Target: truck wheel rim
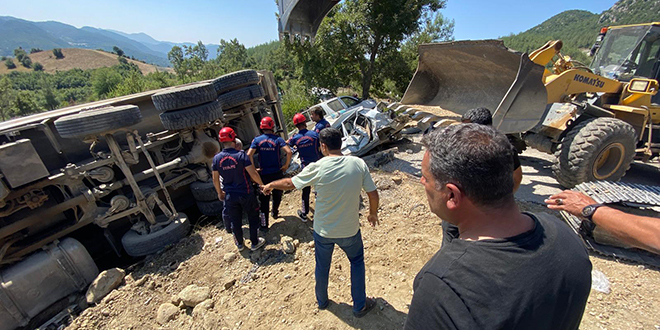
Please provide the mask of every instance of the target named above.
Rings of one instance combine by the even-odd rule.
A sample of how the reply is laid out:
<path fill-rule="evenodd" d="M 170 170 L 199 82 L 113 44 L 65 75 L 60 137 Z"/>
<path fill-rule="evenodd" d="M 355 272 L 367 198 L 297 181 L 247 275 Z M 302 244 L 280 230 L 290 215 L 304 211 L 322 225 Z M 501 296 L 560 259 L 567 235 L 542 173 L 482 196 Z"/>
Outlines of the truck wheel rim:
<path fill-rule="evenodd" d="M 625 147 L 620 143 L 614 143 L 609 145 L 600 152 L 596 158 L 593 169 L 593 174 L 596 180 L 603 180 L 608 178 L 611 176 L 621 167 L 625 153 Z"/>

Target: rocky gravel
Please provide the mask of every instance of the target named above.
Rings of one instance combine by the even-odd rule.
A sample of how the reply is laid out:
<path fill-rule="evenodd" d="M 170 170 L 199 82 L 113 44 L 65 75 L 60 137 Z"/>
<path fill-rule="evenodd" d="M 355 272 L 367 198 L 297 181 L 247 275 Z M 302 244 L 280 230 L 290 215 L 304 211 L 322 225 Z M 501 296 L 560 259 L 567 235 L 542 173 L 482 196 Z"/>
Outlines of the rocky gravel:
<path fill-rule="evenodd" d="M 236 250 L 231 235 L 224 232 L 218 219 L 198 222 L 190 236 L 159 254 L 148 257 L 139 266 L 131 268 L 121 285 L 96 304 L 84 311 L 67 329 L 371 329 L 402 329 L 412 296 L 412 283 L 415 275 L 440 247 L 442 236 L 439 219 L 429 211 L 423 187 L 419 183 L 419 168 L 423 154 L 419 135 L 409 135 L 402 141 L 386 147 L 392 149 L 393 161 L 375 167 L 371 170 L 381 195 L 380 226 L 372 229 L 367 223 L 365 210 L 361 215 L 365 252 L 367 294 L 377 298 L 378 308 L 360 320 L 352 316 L 350 292 L 350 265 L 344 254 L 337 249 L 334 255 L 330 278 L 329 292 L 332 302 L 327 310 L 317 310 L 314 294 L 314 247 L 310 222 L 302 223 L 295 215 L 300 203 L 300 192 L 285 194 L 278 219 L 272 220 L 265 248 L 256 252 Z M 660 325 L 660 272 L 656 269 L 606 258 L 593 254 L 589 256 L 595 269 L 601 271 L 609 281 L 611 292 L 607 294 L 592 290 L 580 329 L 658 329 Z M 545 156 L 527 150 L 521 157 L 524 175 L 523 184 L 516 197 L 522 210 L 534 212 L 553 212 L 542 206 L 542 198 L 561 188 L 548 176 L 549 164 Z M 644 172 L 647 181 L 656 179 Z M 641 170 L 633 166 L 632 172 Z"/>

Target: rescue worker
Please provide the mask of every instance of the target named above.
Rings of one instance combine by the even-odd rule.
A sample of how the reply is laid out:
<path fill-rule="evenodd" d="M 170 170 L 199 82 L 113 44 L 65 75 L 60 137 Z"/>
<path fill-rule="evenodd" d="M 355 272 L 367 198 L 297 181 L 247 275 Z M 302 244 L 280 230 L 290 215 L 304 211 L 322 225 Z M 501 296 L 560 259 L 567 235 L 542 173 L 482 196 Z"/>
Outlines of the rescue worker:
<path fill-rule="evenodd" d="M 314 131 L 307 130 L 306 125 L 307 118 L 300 113 L 296 113 L 293 118 L 293 122 L 299 131 L 288 142 L 289 146 L 297 150 L 300 158 L 303 170 L 308 165 L 315 162 L 321 158 L 319 135 Z M 308 186 L 302 189 L 302 207 L 297 213 L 302 222 L 307 222 L 309 209 L 311 186 Z"/>
<path fill-rule="evenodd" d="M 324 112 L 322 108 L 318 107 L 314 108 L 310 111 L 310 116 L 312 120 L 316 122 L 314 129 L 315 132 L 318 133 L 323 129 L 331 126 L 329 122 L 325 119 L 324 118 Z"/>
<path fill-rule="evenodd" d="M 247 154 L 253 164 L 254 162 L 254 154 L 258 152 L 259 158 L 260 175 L 263 180 L 264 184 L 284 178 L 284 172 L 288 169 L 292 155 L 292 151 L 283 139 L 279 136 L 274 134 L 275 121 L 270 117 L 263 117 L 260 123 L 260 129 L 265 133 L 253 139 Z M 263 232 L 267 232 L 269 227 L 269 209 L 270 195 L 261 194 L 259 197 L 261 206 L 260 219 L 260 228 Z M 273 198 L 272 215 L 274 219 L 279 217 L 279 208 L 282 197 L 282 190 L 275 190 L 272 194 Z M 286 153 L 286 159 L 284 165 L 281 165 L 280 156 L 281 149 Z"/>
<path fill-rule="evenodd" d="M 223 127 L 219 134 L 219 140 L 223 146 L 223 150 L 215 156 L 212 163 L 213 173 L 213 182 L 219 199 L 224 201 L 223 218 L 231 221 L 236 246 L 240 252 L 244 249 L 244 241 L 242 227 L 242 212 L 246 212 L 248 217 L 251 246 L 251 250 L 255 251 L 265 245 L 265 239 L 258 237 L 259 215 L 259 208 L 253 188 L 248 176 L 258 184 L 263 185 L 262 181 L 251 161 L 244 151 L 236 149 L 236 135 L 233 129 L 229 127 Z"/>
<path fill-rule="evenodd" d="M 223 223 L 225 231 L 229 234 L 233 234 L 231 219 L 227 218 L 222 215 Z M 241 140 L 237 138 L 235 140 L 235 149 L 241 151 L 243 148 L 243 144 Z M 220 183 L 220 189 L 223 190 L 223 185 L 222 178 L 221 176 L 219 177 Z"/>

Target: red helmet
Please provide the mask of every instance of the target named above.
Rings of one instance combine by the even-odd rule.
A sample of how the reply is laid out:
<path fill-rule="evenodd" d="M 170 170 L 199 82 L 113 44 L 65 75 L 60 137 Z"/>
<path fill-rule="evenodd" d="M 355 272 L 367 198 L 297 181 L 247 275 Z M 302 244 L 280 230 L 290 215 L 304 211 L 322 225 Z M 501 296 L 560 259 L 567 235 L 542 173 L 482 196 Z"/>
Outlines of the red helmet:
<path fill-rule="evenodd" d="M 293 120 L 294 125 L 299 125 L 297 124 L 305 123 L 307 120 L 303 114 L 299 113 L 298 113 L 294 115 Z"/>
<path fill-rule="evenodd" d="M 260 125 L 260 129 L 274 130 L 275 124 L 274 120 L 270 117 L 265 117 L 261 119 Z"/>
<path fill-rule="evenodd" d="M 225 127 L 220 130 L 219 135 L 219 141 L 222 142 L 234 142 L 236 138 L 236 134 L 234 130 L 229 127 Z"/>

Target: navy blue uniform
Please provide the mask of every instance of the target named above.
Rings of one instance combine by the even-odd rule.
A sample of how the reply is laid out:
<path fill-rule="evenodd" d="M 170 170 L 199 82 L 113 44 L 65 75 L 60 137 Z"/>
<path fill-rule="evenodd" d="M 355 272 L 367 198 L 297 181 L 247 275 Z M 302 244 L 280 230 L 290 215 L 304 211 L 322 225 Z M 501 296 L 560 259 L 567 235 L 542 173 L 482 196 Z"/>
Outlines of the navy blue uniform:
<path fill-rule="evenodd" d="M 251 180 L 245 168 L 252 165 L 251 161 L 244 151 L 239 151 L 233 148 L 226 148 L 216 155 L 213 160 L 212 165 L 213 171 L 217 171 L 222 178 L 223 186 L 223 190 L 226 194 L 224 203 L 223 218 L 230 219 L 234 236 L 237 245 L 244 245 L 242 226 L 242 214 L 244 210 L 247 213 L 248 217 L 251 244 L 256 244 L 258 241 L 257 231 L 259 222 L 259 208 L 254 191 Z"/>
<path fill-rule="evenodd" d="M 303 167 L 311 163 L 316 161 L 321 158 L 319 136 L 315 131 L 310 131 L 306 129 L 302 129 L 289 140 L 289 146 L 296 148 L 300 157 Z"/>
<path fill-rule="evenodd" d="M 306 129 L 302 129 L 288 141 L 289 145 L 296 148 L 300 157 L 303 168 L 311 163 L 315 162 L 321 158 L 319 135 L 314 131 L 309 131 Z M 307 215 L 309 208 L 310 195 L 311 191 L 311 186 L 303 188 L 302 193 L 302 208 L 301 210 L 304 215 Z"/>
<path fill-rule="evenodd" d="M 273 134 L 264 134 L 255 138 L 251 144 L 250 149 L 255 149 L 259 157 L 259 166 L 261 170 L 261 178 L 264 185 L 283 178 L 284 176 L 281 170 L 282 165 L 280 158 L 281 148 L 286 147 L 286 142 L 280 136 Z M 269 211 L 270 195 L 266 195 L 260 194 L 259 199 L 261 206 L 260 225 L 263 230 L 267 230 L 269 226 Z M 273 218 L 278 217 L 279 205 L 280 207 L 283 192 L 280 190 L 273 190 L 271 194 L 273 197 Z"/>
<path fill-rule="evenodd" d="M 322 119 L 315 124 L 314 130 L 316 133 L 320 133 L 321 130 L 325 128 L 331 127 L 330 123 L 324 118 Z"/>
<path fill-rule="evenodd" d="M 286 145 L 285 141 L 280 136 L 272 134 L 263 134 L 254 139 L 251 144 L 250 149 L 255 149 L 259 157 L 259 166 L 261 169 L 261 174 L 269 174 L 281 172 L 280 149 Z"/>

